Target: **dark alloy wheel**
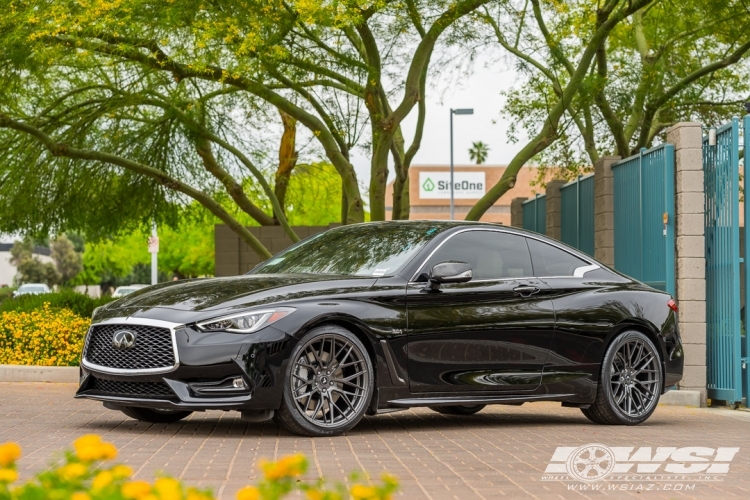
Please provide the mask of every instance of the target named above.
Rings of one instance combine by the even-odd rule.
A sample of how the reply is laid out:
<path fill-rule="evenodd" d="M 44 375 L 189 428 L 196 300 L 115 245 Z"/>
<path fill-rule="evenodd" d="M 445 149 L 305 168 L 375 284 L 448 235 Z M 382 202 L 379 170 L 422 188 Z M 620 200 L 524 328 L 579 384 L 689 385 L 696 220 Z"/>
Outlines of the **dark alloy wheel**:
<path fill-rule="evenodd" d="M 290 360 L 284 390 L 284 402 L 275 416 L 276 421 L 292 433 L 310 436 L 328 436 L 342 433 L 352 428 L 360 421 L 367 409 L 373 393 L 374 380 L 372 363 L 362 342 L 350 331 L 334 325 L 328 325 L 314 329 L 302 338 Z"/>
<path fill-rule="evenodd" d="M 454 406 L 441 406 L 429 407 L 429 409 L 441 414 L 452 415 L 466 416 L 475 414 L 482 410 L 486 405 L 458 405 Z"/>
<path fill-rule="evenodd" d="M 642 423 L 650 417 L 657 405 L 662 389 L 662 374 L 660 357 L 652 341 L 640 332 L 630 331 L 622 334 L 613 341 L 605 355 L 595 403 L 589 408 L 581 410 L 585 416 L 595 423 L 603 424 L 634 425 Z"/>
<path fill-rule="evenodd" d="M 185 418 L 192 414 L 192 411 L 187 411 L 160 409 L 154 409 L 135 407 L 126 407 L 121 410 L 125 415 L 137 420 L 152 423 L 171 423 L 176 422 Z"/>

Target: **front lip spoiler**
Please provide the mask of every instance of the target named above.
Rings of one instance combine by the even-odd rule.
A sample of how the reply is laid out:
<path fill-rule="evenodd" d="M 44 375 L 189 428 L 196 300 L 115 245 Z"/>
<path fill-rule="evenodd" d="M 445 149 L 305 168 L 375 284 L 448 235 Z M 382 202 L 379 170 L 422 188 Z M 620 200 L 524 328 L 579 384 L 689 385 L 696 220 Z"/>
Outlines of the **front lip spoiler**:
<path fill-rule="evenodd" d="M 178 408 L 194 410 L 227 409 L 242 409 L 250 399 L 249 397 L 243 399 L 243 401 L 230 401 L 225 399 L 203 400 L 199 402 L 188 402 L 182 401 L 178 402 L 167 399 L 156 399 L 152 398 L 146 399 L 136 398 L 132 398 L 121 396 L 112 396 L 97 394 L 91 394 L 84 393 L 73 396 L 77 399 L 89 399 L 124 407 L 130 406 L 134 407 L 157 408 Z"/>

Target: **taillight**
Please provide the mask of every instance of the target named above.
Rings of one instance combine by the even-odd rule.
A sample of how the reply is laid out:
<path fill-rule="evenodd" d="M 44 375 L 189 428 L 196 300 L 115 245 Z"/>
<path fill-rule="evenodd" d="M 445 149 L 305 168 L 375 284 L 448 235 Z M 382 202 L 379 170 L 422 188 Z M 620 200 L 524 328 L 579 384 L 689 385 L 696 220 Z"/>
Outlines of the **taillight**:
<path fill-rule="evenodd" d="M 678 312 L 678 307 L 676 303 L 673 299 L 670 299 L 667 303 L 668 307 L 673 311 L 676 313 Z"/>

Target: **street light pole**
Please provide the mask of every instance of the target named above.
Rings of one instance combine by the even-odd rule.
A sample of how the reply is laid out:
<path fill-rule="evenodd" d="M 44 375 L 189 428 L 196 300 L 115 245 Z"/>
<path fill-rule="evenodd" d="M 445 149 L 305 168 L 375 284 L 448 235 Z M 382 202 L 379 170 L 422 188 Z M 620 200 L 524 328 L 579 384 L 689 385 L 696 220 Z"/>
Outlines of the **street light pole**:
<path fill-rule="evenodd" d="M 453 142 L 453 115 L 473 115 L 473 108 L 451 109 L 450 110 L 450 220 L 454 220 L 454 165 Z"/>

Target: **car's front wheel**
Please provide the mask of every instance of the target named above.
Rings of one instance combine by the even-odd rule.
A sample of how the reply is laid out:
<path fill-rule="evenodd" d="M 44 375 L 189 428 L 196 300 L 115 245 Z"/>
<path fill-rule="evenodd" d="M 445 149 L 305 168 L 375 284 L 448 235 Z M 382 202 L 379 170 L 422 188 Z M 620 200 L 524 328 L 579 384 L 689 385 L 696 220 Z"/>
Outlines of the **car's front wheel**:
<path fill-rule="evenodd" d="M 374 374 L 372 363 L 364 345 L 352 332 L 336 325 L 326 325 L 314 329 L 300 340 L 289 363 L 284 387 L 283 404 L 273 417 L 278 423 L 291 432 L 309 436 L 331 436 L 350 430 L 360 421 L 367 409 L 373 394 Z"/>
<path fill-rule="evenodd" d="M 126 415 L 134 419 L 151 423 L 174 423 L 187 417 L 193 412 L 189 411 L 167 410 L 132 407 L 124 407 L 121 411 Z"/>
<path fill-rule="evenodd" d="M 615 338 L 604 357 L 595 403 L 588 408 L 582 410 L 585 416 L 595 423 L 617 425 L 634 425 L 642 423 L 649 418 L 656 408 L 662 388 L 662 374 L 660 357 L 652 341 L 645 335 L 636 331 L 628 331 Z"/>

